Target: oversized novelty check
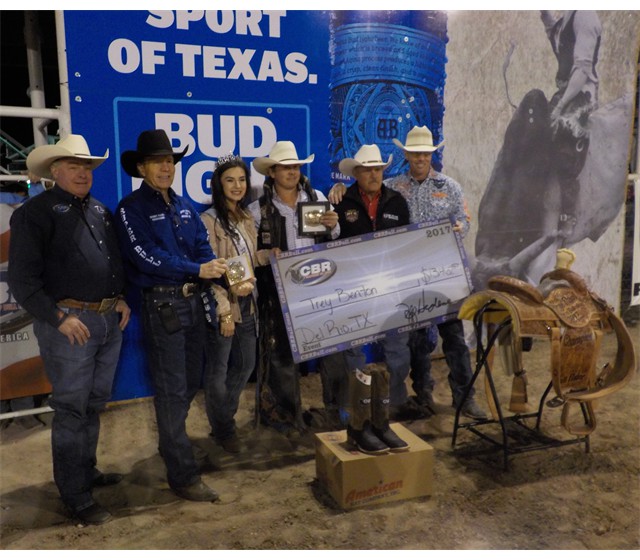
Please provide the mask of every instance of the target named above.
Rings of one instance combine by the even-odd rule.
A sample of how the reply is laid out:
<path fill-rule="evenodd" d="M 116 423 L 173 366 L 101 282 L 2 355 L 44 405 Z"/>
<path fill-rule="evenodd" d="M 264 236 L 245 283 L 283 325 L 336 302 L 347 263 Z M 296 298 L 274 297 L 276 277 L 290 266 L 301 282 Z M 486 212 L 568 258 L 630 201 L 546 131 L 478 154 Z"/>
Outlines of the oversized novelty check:
<path fill-rule="evenodd" d="M 300 362 L 375 341 L 393 332 L 401 332 L 424 327 L 456 317 L 462 301 L 471 292 L 468 265 L 460 236 L 454 232 L 451 222 L 416 224 L 367 234 L 286 252 L 271 260 L 294 361 Z"/>

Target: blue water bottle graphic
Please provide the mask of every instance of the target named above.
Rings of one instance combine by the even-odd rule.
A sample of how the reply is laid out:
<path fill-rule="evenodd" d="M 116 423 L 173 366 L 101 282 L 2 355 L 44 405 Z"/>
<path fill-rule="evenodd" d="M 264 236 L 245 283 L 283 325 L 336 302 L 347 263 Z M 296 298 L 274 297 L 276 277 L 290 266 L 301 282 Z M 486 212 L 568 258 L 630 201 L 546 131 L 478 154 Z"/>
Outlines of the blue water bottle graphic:
<path fill-rule="evenodd" d="M 341 159 L 353 156 L 362 145 L 376 143 L 385 158 L 392 153 L 394 157 L 392 164 L 385 172 L 386 176 L 398 175 L 406 170 L 403 154 L 392 142 L 397 137 L 403 144 L 412 126 L 428 126 L 437 144 L 442 138 L 447 33 L 445 12 L 425 11 L 333 11 L 330 18 L 331 97 L 330 110 L 331 132 L 330 157 L 332 180 L 337 181 L 351 180 L 339 174 L 338 165 Z M 441 152 L 434 153 L 433 167 L 441 169 Z"/>

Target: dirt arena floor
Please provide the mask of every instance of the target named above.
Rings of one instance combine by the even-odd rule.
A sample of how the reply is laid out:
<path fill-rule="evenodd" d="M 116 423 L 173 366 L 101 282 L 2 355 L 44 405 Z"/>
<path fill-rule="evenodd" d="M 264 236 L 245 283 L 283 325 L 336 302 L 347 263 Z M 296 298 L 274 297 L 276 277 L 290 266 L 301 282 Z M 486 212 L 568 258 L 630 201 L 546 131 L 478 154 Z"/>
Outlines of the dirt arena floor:
<path fill-rule="evenodd" d="M 98 527 L 81 527 L 67 517 L 52 480 L 49 426 L 45 425 L 25 430 L 12 423 L 0 435 L 0 548 L 4 550 L 150 549 L 231 550 L 313 549 L 496 550 L 638 550 L 640 543 L 640 382 L 637 373 L 627 387 L 597 405 L 597 428 L 591 437 L 589 454 L 583 444 L 513 455 L 505 472 L 501 452 L 478 453 L 487 447 L 465 429 L 452 449 L 454 412 L 451 407 L 444 360 L 434 360 L 438 414 L 432 418 L 404 424 L 435 448 L 434 490 L 431 496 L 346 511 L 338 509 L 316 479 L 313 435 L 290 440 L 267 428 L 254 429 L 252 423 L 254 385 L 249 385 L 243 394 L 239 415 L 240 433 L 246 448 L 239 456 L 228 455 L 210 440 L 201 394 L 194 400 L 187 426 L 203 465 L 203 479 L 221 494 L 220 501 L 211 505 L 180 500 L 168 489 L 157 447 L 157 436 L 151 400 L 115 404 L 103 414 L 98 464 L 103 470 L 125 472 L 125 481 L 114 487 L 96 489 L 95 496 L 114 513 L 113 521 Z M 549 380 L 548 343 L 538 341 L 525 357 L 531 399 L 536 404 Z M 560 409 L 545 408 L 542 424 L 545 435 L 567 439 L 568 435 L 560 426 Z M 319 375 L 313 374 L 302 379 L 304 405 L 321 406 Z M 511 381 L 496 366 L 494 378 L 503 391 L 507 392 Z M 607 336 L 603 361 L 615 351 L 615 343 Z M 634 340 L 640 340 L 640 327 L 630 328 Z M 479 401 L 484 401 L 483 383 L 479 383 Z"/>

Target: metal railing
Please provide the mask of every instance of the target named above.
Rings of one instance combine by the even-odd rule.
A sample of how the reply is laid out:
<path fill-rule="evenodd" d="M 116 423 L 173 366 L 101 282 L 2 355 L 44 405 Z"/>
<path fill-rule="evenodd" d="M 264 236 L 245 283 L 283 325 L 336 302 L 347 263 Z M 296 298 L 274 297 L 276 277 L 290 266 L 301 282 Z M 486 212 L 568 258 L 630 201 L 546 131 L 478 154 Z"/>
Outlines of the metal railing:
<path fill-rule="evenodd" d="M 27 118 L 33 120 L 34 138 L 34 145 L 44 145 L 51 142 L 52 138 L 46 135 L 46 125 L 53 121 L 58 121 L 58 133 L 61 137 L 71 133 L 71 126 L 68 85 L 68 73 L 66 63 L 66 41 L 64 33 L 64 12 L 58 9 L 55 14 L 59 78 L 61 105 L 56 108 L 46 108 L 44 98 L 44 86 L 42 78 L 42 62 L 37 11 L 25 11 L 25 41 L 27 49 L 27 58 L 29 69 L 29 94 L 32 107 L 0 106 L 0 117 L 12 117 Z M 7 159 L 11 164 L 26 160 L 28 154 L 34 146 L 25 147 L 2 131 L 0 135 L 0 146 L 8 150 Z M 20 169 L 23 173 L 13 174 L 11 169 L 0 168 L 0 181 L 23 181 L 28 179 L 25 166 Z"/>

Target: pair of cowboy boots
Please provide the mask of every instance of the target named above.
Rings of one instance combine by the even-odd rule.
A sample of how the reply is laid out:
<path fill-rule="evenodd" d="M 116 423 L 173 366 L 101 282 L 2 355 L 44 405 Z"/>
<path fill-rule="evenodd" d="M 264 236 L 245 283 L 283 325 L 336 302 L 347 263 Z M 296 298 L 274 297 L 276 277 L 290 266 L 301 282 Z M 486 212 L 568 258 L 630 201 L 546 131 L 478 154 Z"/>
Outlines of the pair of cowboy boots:
<path fill-rule="evenodd" d="M 403 451 L 408 449 L 409 445 L 395 434 L 389 425 L 389 373 L 385 366 L 374 364 L 369 364 L 362 370 L 356 369 L 349 372 L 348 392 L 349 396 L 349 421 L 347 429 L 348 441 L 362 452 L 369 454 L 379 454 L 391 451 Z"/>

